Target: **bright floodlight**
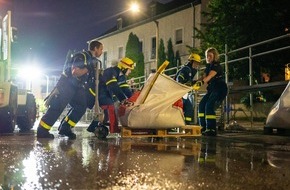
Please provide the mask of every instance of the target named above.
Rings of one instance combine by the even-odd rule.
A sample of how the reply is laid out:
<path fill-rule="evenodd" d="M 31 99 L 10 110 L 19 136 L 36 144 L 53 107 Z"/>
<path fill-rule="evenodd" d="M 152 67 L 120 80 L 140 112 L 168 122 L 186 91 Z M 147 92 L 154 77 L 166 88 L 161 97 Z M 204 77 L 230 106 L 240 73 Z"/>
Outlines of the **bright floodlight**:
<path fill-rule="evenodd" d="M 130 7 L 130 10 L 134 13 L 141 11 L 140 10 L 140 8 L 138 4 L 136 3 L 132 3 Z"/>
<path fill-rule="evenodd" d="M 32 81 L 36 81 L 39 80 L 41 76 L 45 76 L 46 78 L 46 96 L 48 96 L 49 77 L 49 76 L 43 73 L 42 72 L 38 67 L 30 66 L 25 66 L 21 68 L 20 68 L 18 72 L 18 76 L 26 80 L 27 83 L 31 83 L 28 85 L 30 86 L 29 89 L 32 90 L 31 88 Z"/>
<path fill-rule="evenodd" d="M 21 68 L 18 71 L 18 76 L 22 78 L 28 79 L 29 80 L 33 80 L 37 78 L 39 78 L 40 74 L 41 76 L 41 71 L 38 67 L 30 66 L 25 66 Z"/>

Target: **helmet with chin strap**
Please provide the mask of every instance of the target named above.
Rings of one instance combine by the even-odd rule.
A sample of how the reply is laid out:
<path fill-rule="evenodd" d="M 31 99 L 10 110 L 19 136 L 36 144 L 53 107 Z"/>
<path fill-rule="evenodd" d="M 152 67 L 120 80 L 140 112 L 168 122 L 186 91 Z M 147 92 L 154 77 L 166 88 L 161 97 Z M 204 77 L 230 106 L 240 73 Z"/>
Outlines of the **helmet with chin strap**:
<path fill-rule="evenodd" d="M 195 61 L 199 63 L 201 62 L 201 58 L 198 54 L 194 53 L 191 53 L 189 57 L 188 56 L 188 61 Z"/>
<path fill-rule="evenodd" d="M 128 69 L 133 70 L 134 68 L 134 63 L 135 65 L 134 61 L 129 58 L 125 57 L 126 58 L 123 58 L 119 61 L 118 66 L 121 70 L 126 70 Z"/>

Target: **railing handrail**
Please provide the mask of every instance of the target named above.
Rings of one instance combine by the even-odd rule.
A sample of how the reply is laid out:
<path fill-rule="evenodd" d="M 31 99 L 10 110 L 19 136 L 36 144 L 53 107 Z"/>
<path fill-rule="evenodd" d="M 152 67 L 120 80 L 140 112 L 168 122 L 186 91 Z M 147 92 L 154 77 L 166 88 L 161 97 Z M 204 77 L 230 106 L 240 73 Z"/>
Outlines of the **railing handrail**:
<path fill-rule="evenodd" d="M 225 60 L 225 61 L 220 63 L 226 66 L 225 71 L 226 83 L 230 83 L 228 81 L 228 76 L 229 74 L 227 69 L 228 65 L 228 64 L 244 60 L 249 60 L 249 73 L 250 81 L 254 80 L 251 78 L 253 77 L 252 70 L 252 59 L 256 57 L 261 56 L 272 53 L 288 49 L 290 49 L 290 46 L 287 45 L 283 47 L 278 48 L 274 48 L 270 50 L 262 52 L 256 53 L 252 53 L 252 48 L 258 46 L 271 43 L 280 40 L 290 37 L 290 34 L 286 34 L 281 36 L 276 37 L 256 43 L 239 48 L 238 48 L 234 50 L 227 51 L 227 45 L 225 45 L 225 51 L 224 53 L 220 53 L 220 57 L 224 56 Z M 229 59 L 229 55 L 233 53 L 239 52 L 244 50 L 248 50 L 248 55 L 230 60 Z M 140 76 L 142 77 L 137 77 L 132 80 L 137 80 L 138 87 L 140 90 L 140 88 L 146 81 L 146 77 L 144 76 Z M 251 87 L 253 82 L 250 82 L 248 89 L 248 91 L 252 92 L 253 90 L 257 90 L 257 87 L 261 87 L 263 86 L 259 86 Z M 166 73 L 169 71 L 174 70 L 178 71 L 178 70 L 181 66 L 177 67 L 173 67 L 165 70 L 164 73 Z M 205 67 L 201 67 L 198 72 L 197 77 L 201 71 L 205 69 Z M 251 118 L 252 116 L 252 110 L 253 100 L 251 100 Z M 266 87 L 268 88 L 272 85 L 271 84 L 265 85 L 264 84 L 263 88 Z M 228 98 L 226 98 L 226 107 L 228 107 Z M 236 88 L 235 91 L 236 92 L 241 89 Z M 172 74 L 171 77 L 174 77 L 175 74 Z M 245 90 L 244 86 L 241 90 Z"/>

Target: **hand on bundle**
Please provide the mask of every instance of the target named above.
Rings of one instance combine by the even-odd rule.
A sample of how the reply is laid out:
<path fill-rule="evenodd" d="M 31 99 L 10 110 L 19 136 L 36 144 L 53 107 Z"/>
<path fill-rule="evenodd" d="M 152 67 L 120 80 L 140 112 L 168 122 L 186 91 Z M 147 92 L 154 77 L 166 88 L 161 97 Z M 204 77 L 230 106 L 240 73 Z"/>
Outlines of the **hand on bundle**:
<path fill-rule="evenodd" d="M 198 81 L 197 80 L 193 86 L 192 85 L 193 90 L 197 91 L 201 88 L 200 87 L 205 83 L 201 80 Z"/>
<path fill-rule="evenodd" d="M 132 102 L 127 99 L 123 100 L 120 104 L 125 106 L 128 107 L 135 105 L 134 104 L 134 102 Z"/>

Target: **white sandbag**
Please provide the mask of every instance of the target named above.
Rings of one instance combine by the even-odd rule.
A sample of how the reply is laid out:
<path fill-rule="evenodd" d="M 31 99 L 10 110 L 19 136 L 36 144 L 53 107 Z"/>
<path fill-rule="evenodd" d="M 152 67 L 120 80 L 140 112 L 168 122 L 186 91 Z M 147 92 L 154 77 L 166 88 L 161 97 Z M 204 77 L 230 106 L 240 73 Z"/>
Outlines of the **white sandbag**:
<path fill-rule="evenodd" d="M 278 100 L 273 106 L 271 109 L 270 113 L 268 114 L 265 127 L 280 128 L 290 128 L 290 119 L 289 121 L 290 113 L 290 83 L 288 83 L 288 84 Z"/>
<path fill-rule="evenodd" d="M 148 81 L 145 83 L 144 87 L 141 92 L 134 105 L 130 107 L 127 107 L 125 113 L 119 116 L 122 126 L 133 128 L 173 128 L 185 126 L 183 111 L 180 107 L 172 106 L 178 100 L 185 94 L 191 90 L 191 88 L 187 86 L 181 84 L 175 81 L 169 77 L 163 74 L 159 74 L 154 84 L 151 83 L 154 77 L 150 77 Z M 148 89 L 150 90 L 148 94 Z"/>

